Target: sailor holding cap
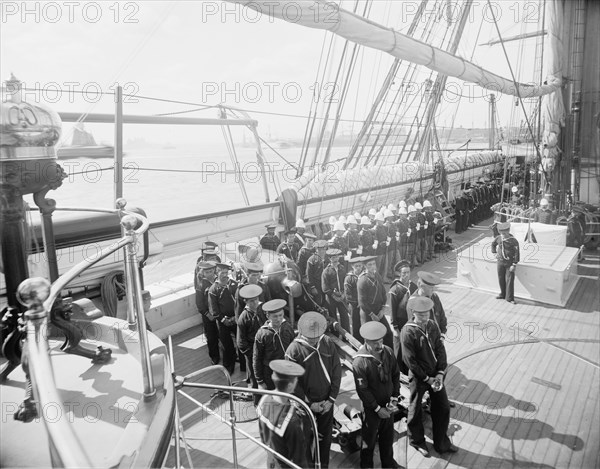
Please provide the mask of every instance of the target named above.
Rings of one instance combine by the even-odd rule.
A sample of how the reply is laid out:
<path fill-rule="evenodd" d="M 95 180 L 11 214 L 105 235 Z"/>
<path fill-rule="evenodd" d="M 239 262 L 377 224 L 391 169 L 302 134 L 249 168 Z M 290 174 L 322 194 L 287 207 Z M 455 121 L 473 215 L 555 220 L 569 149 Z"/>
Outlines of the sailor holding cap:
<path fill-rule="evenodd" d="M 373 468 L 373 455 L 376 443 L 378 442 L 382 468 L 396 468 L 400 467 L 393 458 L 394 421 L 391 411 L 387 408 L 397 405 L 400 388 L 400 372 L 392 349 L 383 344 L 383 338 L 387 331 L 384 325 L 378 322 L 371 321 L 362 325 L 359 331 L 365 342 L 359 349 L 353 360 L 353 371 L 356 389 L 363 405 L 364 413 L 362 432 L 363 447 L 360 454 L 360 468 Z"/>
<path fill-rule="evenodd" d="M 298 252 L 298 248 L 295 242 L 296 238 L 296 233 L 294 229 L 289 230 L 285 231 L 286 241 L 282 243 L 277 247 L 276 252 L 279 256 L 279 254 L 285 255 L 289 259 L 295 262 L 297 258 Z"/>
<path fill-rule="evenodd" d="M 284 315 L 284 308 L 287 304 L 286 300 L 279 299 L 275 299 L 267 302 L 262 305 L 262 309 L 267 316 L 267 322 L 261 326 L 256 334 L 254 342 L 253 359 L 253 366 L 255 377 L 260 388 L 271 390 L 275 387 L 271 377 L 272 370 L 270 369 L 269 364 L 272 360 L 284 358 L 286 349 L 295 337 L 295 333 L 290 323 L 285 320 Z"/>
<path fill-rule="evenodd" d="M 370 321 L 377 321 L 382 323 L 386 328 L 388 332 L 384 338 L 384 344 L 393 349 L 393 335 L 390 327 L 384 312 L 387 300 L 387 293 L 382 279 L 377 271 L 376 256 L 364 257 L 365 266 L 365 270 L 359 277 L 357 288 L 360 311 L 361 323 L 363 324 Z"/>
<path fill-rule="evenodd" d="M 217 279 L 210 288 L 208 292 L 208 301 L 210 313 L 216 319 L 219 332 L 219 338 L 223 347 L 223 365 L 228 371 L 230 375 L 234 373 L 236 358 L 236 349 L 235 338 L 237 333 L 237 329 L 235 315 L 235 295 L 237 288 L 237 283 L 228 276 L 232 266 L 224 263 L 217 263 L 216 267 Z M 240 370 L 245 372 L 246 364 L 243 355 L 239 353 Z"/>
<path fill-rule="evenodd" d="M 312 429 L 303 412 L 288 397 L 265 395 L 260 401 L 256 409 L 259 420 L 259 430 L 262 441 L 272 449 L 300 467 L 308 469 L 312 457 L 309 451 L 312 434 Z M 285 393 L 292 394 L 297 385 L 298 379 L 305 373 L 301 365 L 285 360 L 273 360 L 270 364 L 273 371 L 273 380 L 276 390 Z M 267 468 L 284 468 L 290 466 L 269 452 L 267 459 Z"/>
<path fill-rule="evenodd" d="M 410 444 L 425 457 L 429 456 L 423 426 L 421 401 L 425 392 L 429 391 L 431 402 L 431 410 L 433 441 L 435 450 L 439 453 L 450 452 L 456 452 L 457 448 L 451 442 L 446 434 L 449 426 L 450 406 L 443 382 L 447 366 L 447 358 L 440 331 L 436 323 L 430 319 L 430 312 L 433 307 L 433 301 L 427 297 L 412 296 L 407 304 L 407 308 L 413 319 L 402 328 L 401 335 L 402 358 L 409 370 L 409 380 L 410 398 L 407 425 L 407 430 Z"/>
<path fill-rule="evenodd" d="M 213 365 L 219 364 L 220 360 L 219 337 L 219 332 L 215 317 L 211 314 L 208 299 L 208 292 L 215 280 L 215 275 L 216 263 L 209 261 L 199 261 L 196 267 L 198 273 L 195 283 L 195 294 L 196 306 L 202 318 L 204 332 L 206 339 L 209 356 Z"/>
<path fill-rule="evenodd" d="M 510 233 L 510 223 L 498 223 L 497 228 L 500 234 L 494 240 L 491 247 L 492 253 L 495 253 L 497 257 L 497 271 L 499 284 L 501 292 L 496 298 L 499 299 L 505 299 L 509 302 L 515 304 L 514 295 L 514 281 L 516 265 L 520 260 L 519 242 Z"/>
<path fill-rule="evenodd" d="M 260 240 L 260 244 L 262 248 L 267 250 L 276 251 L 280 243 L 279 237 L 275 234 L 276 224 L 266 224 L 267 232 Z"/>
<path fill-rule="evenodd" d="M 299 364 L 305 369 L 305 374 L 300 379 L 295 394 L 306 401 L 309 405 L 316 419 L 319 435 L 320 462 L 322 468 L 327 468 L 329 464 L 329 455 L 332 438 L 334 403 L 339 393 L 341 381 L 341 364 L 337 348 L 330 338 L 324 335 L 327 327 L 327 322 L 324 316 L 316 312 L 310 311 L 303 314 L 298 322 L 299 337 L 295 339 L 288 348 L 285 355 L 287 359 Z"/>
<path fill-rule="evenodd" d="M 260 296 L 262 295 L 263 291 L 261 287 L 255 284 L 249 284 L 238 289 L 238 294 L 239 298 L 244 300 L 244 308 L 237 321 L 237 343 L 239 351 L 243 354 L 246 362 L 246 367 L 251 382 L 252 388 L 257 389 L 258 385 L 253 368 L 253 357 L 254 343 L 256 334 L 262 325 L 266 322 L 266 318 L 261 306 Z M 261 395 L 255 394 L 253 399 L 256 405 Z"/>

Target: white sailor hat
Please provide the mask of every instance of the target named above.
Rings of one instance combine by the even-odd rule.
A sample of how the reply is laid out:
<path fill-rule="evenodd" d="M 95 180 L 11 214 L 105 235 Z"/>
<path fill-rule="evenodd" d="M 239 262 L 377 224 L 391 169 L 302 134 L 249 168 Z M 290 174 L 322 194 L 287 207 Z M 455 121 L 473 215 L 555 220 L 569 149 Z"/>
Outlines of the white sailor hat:
<path fill-rule="evenodd" d="M 294 362 L 287 360 L 278 359 L 269 362 L 269 367 L 277 377 L 297 377 L 301 376 L 305 373 L 305 369 L 300 365 Z"/>
<path fill-rule="evenodd" d="M 298 329 L 300 334 L 308 338 L 317 338 L 324 334 L 327 328 L 327 322 L 324 316 L 317 312 L 309 311 L 302 314 L 298 322 Z"/>
<path fill-rule="evenodd" d="M 368 216 L 363 216 L 361 219 L 360 225 L 367 226 L 371 226 L 371 221 Z"/>
<path fill-rule="evenodd" d="M 275 299 L 264 303 L 262 306 L 264 312 L 267 313 L 275 313 L 280 311 L 283 310 L 287 303 L 285 300 L 281 299 Z"/>
<path fill-rule="evenodd" d="M 333 230 L 334 231 L 345 231 L 345 229 L 344 222 L 338 220 L 334 225 Z"/>
<path fill-rule="evenodd" d="M 377 321 L 369 321 L 361 326 L 359 332 L 361 336 L 366 340 L 379 340 L 384 337 L 387 331 L 385 326 L 381 322 Z"/>
<path fill-rule="evenodd" d="M 414 313 L 422 313 L 429 312 L 433 308 L 434 304 L 430 298 L 422 296 L 413 296 L 408 299 L 407 305 L 407 310 L 408 310 Z"/>
<path fill-rule="evenodd" d="M 422 210 L 423 208 L 423 207 L 420 202 L 416 202 L 414 206 L 416 210 Z"/>
<path fill-rule="evenodd" d="M 510 229 L 510 224 L 509 222 L 506 222 L 502 223 L 498 223 L 497 226 L 498 231 L 509 231 Z"/>
<path fill-rule="evenodd" d="M 437 285 L 441 283 L 441 278 L 436 275 L 429 272 L 423 271 L 418 271 L 417 275 L 424 283 L 428 285 L 433 286 Z"/>
<path fill-rule="evenodd" d="M 298 219 L 296 223 L 296 228 L 305 228 L 305 223 L 303 219 Z"/>
<path fill-rule="evenodd" d="M 251 284 L 249 284 L 242 287 L 239 292 L 240 297 L 247 300 L 254 298 L 257 298 L 262 292 L 263 291 L 261 287 L 257 285 Z"/>

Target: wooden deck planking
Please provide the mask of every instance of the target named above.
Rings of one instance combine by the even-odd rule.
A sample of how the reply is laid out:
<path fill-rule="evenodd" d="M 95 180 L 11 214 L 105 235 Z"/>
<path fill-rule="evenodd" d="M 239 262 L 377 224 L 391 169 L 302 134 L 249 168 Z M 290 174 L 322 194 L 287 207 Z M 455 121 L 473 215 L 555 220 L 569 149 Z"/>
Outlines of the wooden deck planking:
<path fill-rule="evenodd" d="M 574 412 L 569 410 L 572 404 L 565 386 L 560 390 L 529 381 L 534 376 L 555 383 L 564 383 L 569 372 L 593 366 L 551 345 L 542 343 L 510 346 L 483 352 L 483 347 L 529 337 L 526 331 L 516 331 L 510 327 L 517 322 L 521 328 L 529 321 L 539 326 L 531 336 L 543 339 L 566 338 L 584 338 L 598 340 L 598 281 L 582 277 L 565 309 L 519 300 L 517 306 L 495 299 L 493 294 L 447 284 L 440 285 L 438 292 L 447 313 L 449 322 L 460 328 L 462 334 L 459 340 L 446 342 L 449 363 L 453 364 L 455 359 L 473 351 L 479 352 L 454 364 L 450 369 L 447 381 L 449 397 L 463 407 L 451 410 L 451 425 L 461 425 L 452 438 L 460 449 L 459 453 L 441 458 L 432 450 L 432 458 L 426 459 L 409 447 L 408 454 L 403 453 L 406 440 L 403 423 L 396 423 L 397 439 L 394 450 L 397 461 L 404 465 L 406 459 L 410 467 L 511 467 L 531 462 L 534 467 L 550 467 L 564 460 L 563 451 L 572 459 L 566 463 L 572 467 L 592 467 L 599 462 L 597 452 L 591 448 L 599 442 L 598 427 L 599 416 L 597 387 L 590 386 L 587 398 Z M 475 406 L 481 414 L 492 393 L 499 393 L 500 419 L 490 427 L 463 422 L 457 412 L 468 405 Z M 526 435 L 521 441 L 515 441 L 508 430 L 513 431 L 511 402 L 541 401 L 535 419 L 524 418 L 514 430 L 517 435 Z M 179 350 L 182 357 L 196 352 L 196 358 L 187 357 L 176 363 L 178 373 L 182 374 L 210 364 L 204 344 L 200 350 Z M 549 427 L 554 429 L 549 433 L 575 434 L 587 441 L 581 451 L 573 451 L 547 437 Z M 421 269 L 436 272 L 449 281 L 456 277 L 456 265 L 447 257 L 425 265 Z M 598 342 L 557 342 L 559 346 L 589 359 L 599 350 Z M 263 450 L 249 449 L 250 442 L 240 441 L 240 454 L 244 454 L 244 467 L 264 466 Z M 345 455 L 334 444 L 330 467 L 358 467 L 358 453 Z M 502 337 L 497 340 L 485 341 L 483 326 L 488 323 L 501 325 Z M 204 451 L 215 449 L 222 456 L 231 454 L 231 446 L 205 441 Z M 482 324 L 474 329 L 474 338 L 470 340 L 466 323 L 476 320 Z M 456 392 L 454 385 L 460 386 L 464 382 L 468 383 Z M 187 338 L 193 337 L 194 331 L 186 331 Z M 598 373 L 596 368 L 592 375 L 598 382 Z M 536 365 L 537 360 L 544 363 L 541 368 Z M 479 380 L 474 386 L 468 382 Z M 579 431 L 572 431 L 576 424 Z M 224 462 L 223 457 L 214 460 Z"/>
<path fill-rule="evenodd" d="M 555 368 L 545 375 L 540 374 L 536 376 L 547 381 L 561 386 L 560 391 L 541 384 L 531 384 L 545 390 L 544 396 L 537 401 L 538 409 L 535 416 L 536 420 L 540 422 L 530 426 L 530 443 L 523 447 L 523 451 L 529 451 L 534 458 L 538 458 L 542 461 L 550 462 L 553 458 L 550 454 L 559 454 L 561 444 L 553 440 L 554 431 L 559 420 L 561 412 L 564 408 L 563 403 L 570 391 L 569 384 L 570 379 L 565 379 L 564 370 L 573 364 L 569 356 L 556 349 L 552 348 L 545 344 L 537 344 L 540 349 L 548 352 L 548 362 L 553 364 Z"/>
<path fill-rule="evenodd" d="M 526 384 L 520 377 L 527 374 L 522 364 L 528 354 L 534 355 L 535 350 L 529 344 L 512 347 L 496 349 L 490 352 L 490 358 L 500 361 L 502 373 L 497 370 L 490 376 L 490 370 L 483 374 L 481 380 L 489 379 L 489 385 L 496 399 L 485 399 L 486 411 L 481 427 L 479 438 L 484 437 L 484 443 L 481 450 L 475 452 L 481 454 L 473 462 L 473 467 L 482 467 L 487 464 L 486 458 L 495 457 L 499 446 L 505 441 L 503 436 L 514 423 L 513 417 L 518 408 L 530 406 L 529 400 L 525 401 L 520 398 L 525 394 L 522 389 Z M 509 389 L 511 394 L 507 393 L 496 389 Z M 497 418 L 493 409 L 495 405 L 498 409 Z M 499 405 L 504 400 L 506 405 Z M 519 372 L 514 368 L 518 366 Z M 484 399 L 480 398 L 483 404 Z"/>
<path fill-rule="evenodd" d="M 508 401 L 504 407 L 500 406 L 501 411 L 498 420 L 490 427 L 491 437 L 487 440 L 486 450 L 476 462 L 477 467 L 483 463 L 481 458 L 490 455 L 505 454 L 506 448 L 503 448 L 507 440 L 504 435 L 518 433 L 520 416 L 532 407 L 535 398 L 527 393 L 528 382 L 526 377 L 531 373 L 523 363 L 530 357 L 535 360 L 539 354 L 539 350 L 532 344 L 514 346 L 507 349 L 496 349 L 497 358 L 504 360 L 505 375 L 500 379 L 498 384 L 501 389 L 507 389 L 511 393 L 500 393 L 506 396 Z M 498 436 L 498 440 L 493 437 L 494 433 Z M 517 364 L 520 370 L 514 369 Z"/>

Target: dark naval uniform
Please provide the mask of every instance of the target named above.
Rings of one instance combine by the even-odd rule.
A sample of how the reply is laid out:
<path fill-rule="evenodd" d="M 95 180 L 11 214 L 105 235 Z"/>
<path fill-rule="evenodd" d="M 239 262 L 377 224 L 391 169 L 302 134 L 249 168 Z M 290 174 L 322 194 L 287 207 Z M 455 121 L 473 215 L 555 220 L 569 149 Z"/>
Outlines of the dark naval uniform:
<path fill-rule="evenodd" d="M 400 373 L 392 349 L 384 345 L 379 359 L 370 353 L 363 344 L 353 359 L 353 372 L 357 393 L 363 404 L 364 416 L 362 432 L 363 446 L 360 457 L 361 467 L 373 467 L 373 452 L 378 441 L 382 467 L 394 469 L 397 465 L 393 458 L 394 418 L 391 416 L 385 419 L 380 418 L 375 410 L 381 407 L 385 407 L 392 397 L 398 397 L 400 390 Z"/>
<path fill-rule="evenodd" d="M 296 336 L 290 323 L 284 320 L 279 329 L 275 331 L 269 320 L 259 329 L 255 336 L 253 356 L 253 367 L 258 385 L 264 384 L 269 390 L 276 389 L 271 378 L 272 371 L 269 366 L 270 361 L 277 359 L 284 359 L 286 349 Z"/>
<path fill-rule="evenodd" d="M 534 222 L 537 222 L 545 224 L 555 224 L 555 215 L 553 211 L 548 208 L 541 208 L 541 207 L 536 210 L 534 217 Z"/>
<path fill-rule="evenodd" d="M 496 254 L 497 258 L 497 270 L 500 289 L 500 294 L 498 298 L 504 298 L 510 302 L 514 302 L 514 283 L 515 271 L 510 272 L 510 267 L 516 265 L 520 260 L 519 242 L 510 233 L 506 233 L 495 238 L 492 244 L 492 252 Z"/>
<path fill-rule="evenodd" d="M 387 319 L 381 310 L 386 305 L 387 297 L 385 287 L 382 279 L 380 275 L 376 273 L 375 275 L 369 273 L 365 271 L 359 277 L 357 286 L 358 296 L 358 301 L 360 309 L 361 325 L 372 320 L 370 313 L 383 316 L 378 320 L 388 329 L 384 338 L 384 344 L 393 349 L 393 335 Z"/>
<path fill-rule="evenodd" d="M 278 247 L 281 242 L 278 236 L 274 234 L 272 235 L 271 235 L 267 233 L 260 240 L 260 244 L 263 249 L 267 249 L 272 251 L 276 251 Z"/>
<path fill-rule="evenodd" d="M 308 261 L 313 254 L 315 254 L 315 248 L 308 248 L 304 246 L 298 251 L 297 265 L 300 271 L 301 275 L 301 279 L 303 283 L 308 284 L 307 267 Z"/>
<path fill-rule="evenodd" d="M 351 257 L 356 257 L 358 248 L 360 243 L 359 232 L 355 230 L 348 229 L 344 234 L 343 237 L 346 241 L 347 248 L 351 253 Z M 342 255 L 346 256 L 347 252 L 346 251 L 342 251 Z"/>
<path fill-rule="evenodd" d="M 336 270 L 331 263 L 323 270 L 322 277 L 322 290 L 326 297 L 330 316 L 335 319 L 339 316 L 340 326 L 346 331 L 350 331 L 350 322 L 348 312 L 342 296 L 344 292 L 344 281 L 346 274 L 344 267 L 339 263 Z"/>
<path fill-rule="evenodd" d="M 313 295 L 315 301 L 319 306 L 323 306 L 324 297 L 323 299 L 322 280 L 322 275 L 324 268 L 324 260 L 315 252 L 308 260 L 306 270 L 307 281 Z"/>
<path fill-rule="evenodd" d="M 360 339 L 360 335 L 359 332 L 361 324 L 360 315 L 360 311 L 358 303 L 358 295 L 357 286 L 359 277 L 352 271 L 347 274 L 344 280 L 344 293 L 350 308 L 350 312 L 352 323 L 352 334 L 356 339 Z"/>
<path fill-rule="evenodd" d="M 237 332 L 237 328 L 235 320 L 235 301 L 234 296 L 237 289 L 237 282 L 229 279 L 225 286 L 216 281 L 210 288 L 208 292 L 208 300 L 210 312 L 216 319 L 219 332 L 219 338 L 223 347 L 223 365 L 232 375 L 235 367 L 236 355 L 236 347 L 234 342 Z M 240 367 L 243 372 L 245 369 L 245 359 L 240 352 Z"/>
<path fill-rule="evenodd" d="M 407 286 L 402 283 L 398 278 L 392 284 L 389 291 L 391 311 L 392 326 L 396 331 L 397 335 L 394 336 L 394 348 L 397 352 L 396 356 L 400 370 L 403 374 L 408 374 L 408 370 L 405 366 L 402 361 L 400 342 L 400 332 L 403 327 L 409 320 L 408 313 L 406 307 L 407 298 L 411 296 L 418 288 L 416 284 L 409 280 L 409 285 Z"/>
<path fill-rule="evenodd" d="M 242 283 L 240 281 L 235 297 L 235 309 L 236 313 L 235 314 L 236 320 L 238 320 L 242 312 L 245 308 L 246 304 L 246 300 L 240 296 L 239 291 L 245 286 L 250 284 L 247 280 Z M 266 284 L 260 281 L 256 284 L 262 289 L 262 293 L 259 297 L 259 302 L 263 303 L 271 300 L 270 292 Z"/>
<path fill-rule="evenodd" d="M 251 382 L 253 388 L 258 388 L 258 382 L 255 375 L 253 367 L 253 355 L 255 338 L 256 334 L 260 328 L 266 321 L 266 317 L 259 304 L 256 312 L 252 311 L 247 307 L 243 310 L 239 317 L 237 325 L 237 343 L 239 351 L 244 355 Z M 255 404 L 261 396 L 254 394 Z"/>
<path fill-rule="evenodd" d="M 196 280 L 196 297 L 195 295 L 197 309 L 202 316 L 205 338 L 206 338 L 208 351 L 212 364 L 219 364 L 220 360 L 219 337 L 219 332 L 216 320 L 210 312 L 208 298 L 208 292 L 212 285 L 210 281 L 205 278 L 201 277 Z"/>
<path fill-rule="evenodd" d="M 300 467 L 307 468 L 311 466 L 308 456 L 310 453 L 307 447 L 311 437 L 311 426 L 303 416 L 303 411 L 297 408 L 291 400 L 284 404 L 277 401 L 271 396 L 264 396 L 259 403 L 256 410 L 259 417 L 259 429 L 262 441 L 274 450 Z M 286 468 L 291 467 L 268 452 L 267 459 L 267 469 Z"/>
<path fill-rule="evenodd" d="M 425 440 L 421 405 L 423 394 L 428 390 L 431 400 L 431 413 L 434 447 L 441 452 L 447 451 L 452 444 L 446 434 L 449 425 L 450 407 L 445 387 L 438 391 L 434 391 L 426 381 L 430 377 L 440 374 L 443 376 L 447 367 L 446 353 L 439 328 L 433 321 L 428 320 L 423 329 L 412 321 L 408 322 L 401 331 L 401 343 L 403 360 L 409 371 L 409 379 L 410 399 L 407 426 L 410 444 L 414 446 L 425 446 Z"/>
<path fill-rule="evenodd" d="M 285 255 L 289 259 L 293 260 L 295 262 L 298 255 L 298 251 L 297 246 L 294 242 L 290 245 L 286 242 L 279 244 L 275 253 Z"/>
<path fill-rule="evenodd" d="M 408 218 L 405 214 L 401 214 L 396 222 L 397 229 L 399 236 L 398 244 L 399 260 L 408 260 L 407 253 L 408 255 L 408 235 L 409 223 Z"/>
<path fill-rule="evenodd" d="M 334 403 L 339 393 L 341 381 L 341 364 L 336 345 L 329 337 L 323 335 L 314 347 L 301 337 L 294 339 L 286 351 L 286 358 L 302 366 L 305 370 L 304 375 L 299 378 L 299 383 L 294 393 L 309 404 L 329 400 Z M 334 407 L 332 406 L 328 412 L 315 413 L 319 435 L 319 444 L 321 463 L 322 468 L 328 468 L 330 448 L 332 440 L 333 417 Z"/>
<path fill-rule="evenodd" d="M 375 251 L 373 248 L 373 246 L 375 239 L 374 235 L 371 229 L 366 227 L 362 227 L 364 228 L 359 232 L 359 245 L 362 246 L 362 251 L 361 256 L 368 256 L 375 255 Z"/>

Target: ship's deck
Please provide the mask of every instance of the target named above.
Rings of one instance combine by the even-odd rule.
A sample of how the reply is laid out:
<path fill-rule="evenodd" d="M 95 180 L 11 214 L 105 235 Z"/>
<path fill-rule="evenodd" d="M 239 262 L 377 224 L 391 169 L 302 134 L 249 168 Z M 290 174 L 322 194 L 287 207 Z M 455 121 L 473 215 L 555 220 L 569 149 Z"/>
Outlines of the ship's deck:
<path fill-rule="evenodd" d="M 446 345 L 450 364 L 446 384 L 449 396 L 456 406 L 451 410 L 450 435 L 459 452 L 451 455 L 437 455 L 430 444 L 431 456 L 427 460 L 407 445 L 405 421 L 397 421 L 394 450 L 396 461 L 405 467 L 576 467 L 600 467 L 600 415 L 599 400 L 600 378 L 599 253 L 588 253 L 579 267 L 580 280 L 565 309 L 517 299 L 518 305 L 495 299 L 493 294 L 456 286 L 456 256 L 451 253 L 441 254 L 421 268 L 440 275 L 445 282 L 437 289 L 445 308 L 449 323 Z M 190 456 L 195 467 L 234 467 L 230 428 L 203 412 L 184 417 L 196 407 L 180 395 L 179 404 Z M 182 376 L 210 365 L 199 326 L 174 337 L 175 371 Z M 239 467 L 265 467 L 266 452 L 239 434 L 236 442 Z M 242 429 L 259 439 L 258 427 L 252 402 L 235 401 L 236 417 Z M 189 393 L 205 403 L 211 398 L 211 407 L 228 419 L 228 401 L 207 391 L 192 389 Z M 331 455 L 330 467 L 359 467 L 358 452 L 345 455 L 335 443 Z M 345 370 L 339 401 L 350 403 L 361 409 L 350 371 Z M 483 223 L 459 235 L 450 232 L 455 247 L 464 246 L 477 237 L 490 233 Z M 200 380 L 221 384 L 227 384 L 217 373 L 211 373 Z M 426 413 L 426 431 L 431 444 L 431 420 Z M 233 378 L 245 386 L 244 377 L 237 368 Z M 172 451 L 167 462 L 175 463 Z M 186 455 L 182 452 L 183 464 L 188 465 Z M 380 464 L 376 454 L 375 465 Z"/>

